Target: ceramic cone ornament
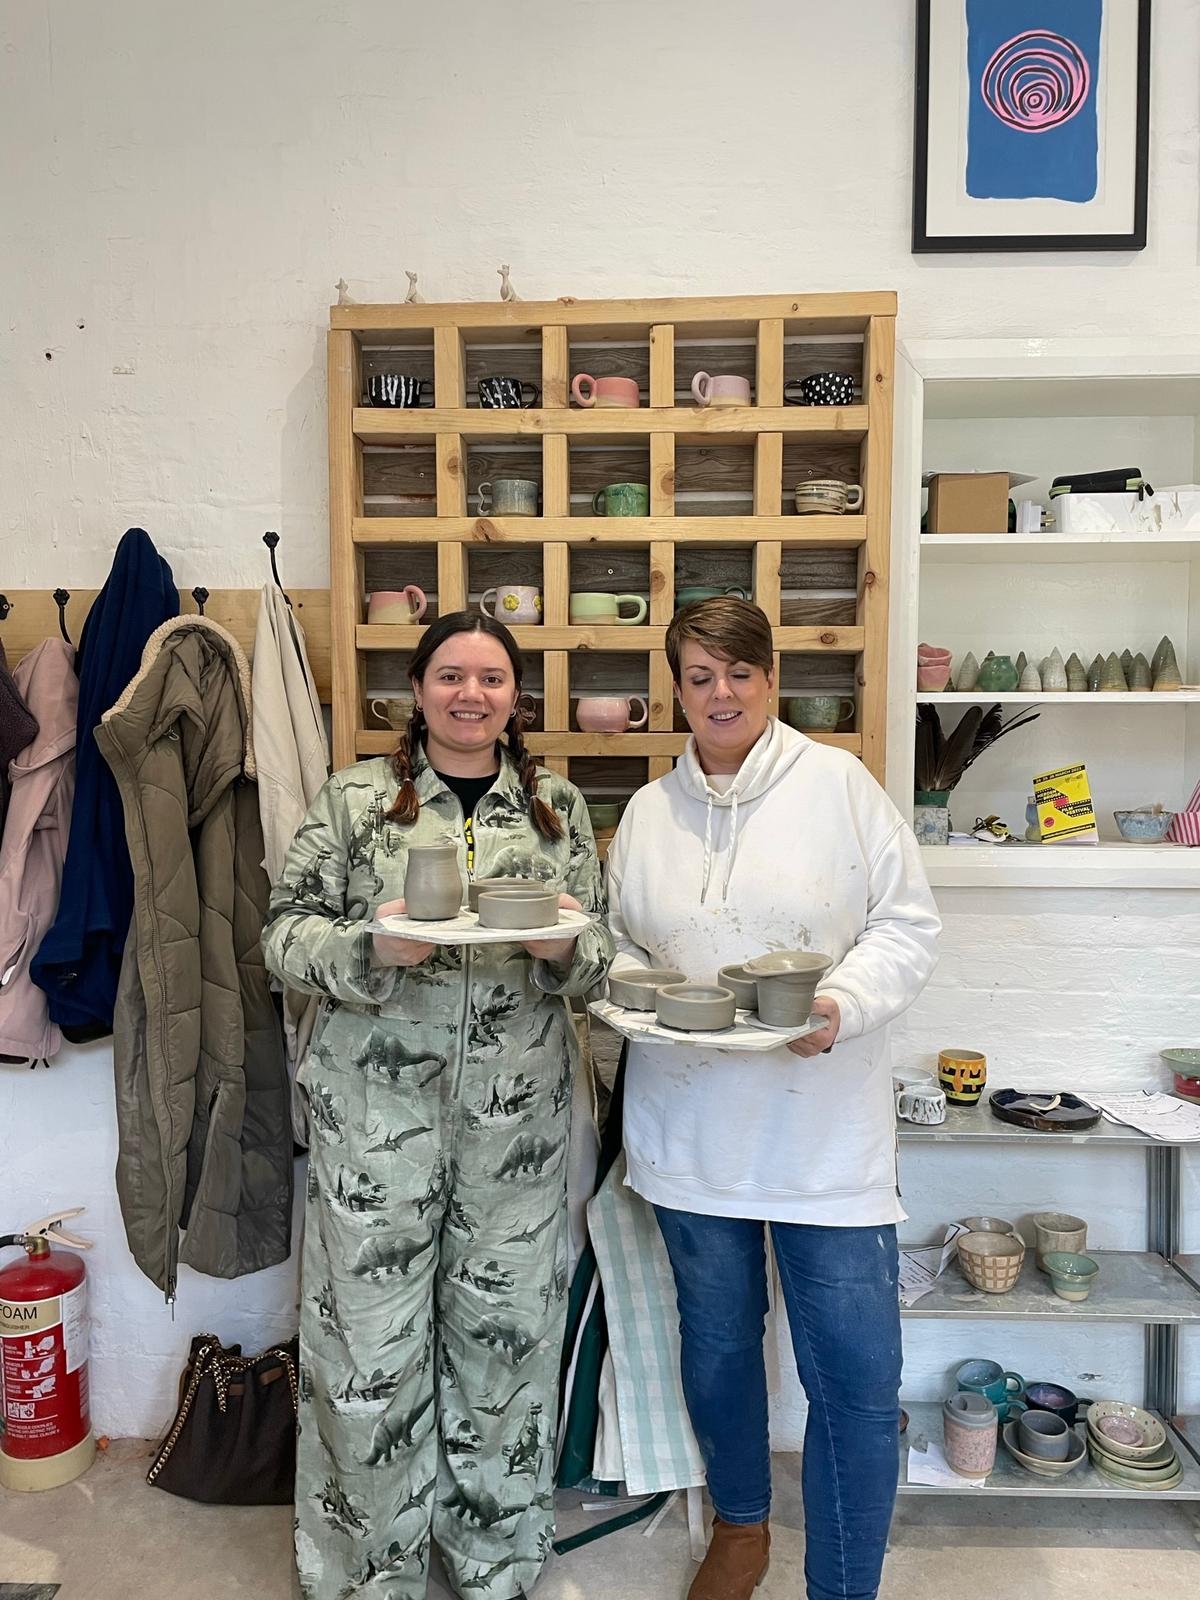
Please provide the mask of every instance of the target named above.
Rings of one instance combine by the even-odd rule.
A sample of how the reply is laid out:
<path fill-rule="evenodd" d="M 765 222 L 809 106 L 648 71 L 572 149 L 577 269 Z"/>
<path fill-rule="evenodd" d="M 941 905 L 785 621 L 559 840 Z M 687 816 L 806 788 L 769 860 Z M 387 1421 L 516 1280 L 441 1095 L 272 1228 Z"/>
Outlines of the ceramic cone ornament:
<path fill-rule="evenodd" d="M 1174 692 L 1180 688 L 1182 681 L 1173 644 L 1165 635 L 1156 650 L 1152 665 L 1153 675 L 1153 688 L 1155 692 Z"/>
<path fill-rule="evenodd" d="M 1104 658 L 1098 653 L 1089 667 L 1087 675 L 1088 688 L 1090 692 L 1098 692 L 1100 681 L 1104 667 Z"/>
<path fill-rule="evenodd" d="M 960 664 L 954 679 L 958 692 L 968 692 L 976 688 L 978 678 L 979 664 L 973 653 L 968 651 Z"/>
<path fill-rule="evenodd" d="M 1043 687 L 1038 668 L 1031 663 L 1027 663 L 1021 674 L 1018 686 L 1019 691 L 1029 693 L 1040 693 Z"/>
<path fill-rule="evenodd" d="M 1121 652 L 1120 659 L 1122 670 L 1128 680 L 1133 660 L 1133 653 L 1127 648 Z"/>
<path fill-rule="evenodd" d="M 1019 676 L 1024 674 L 1028 661 L 1026 654 L 1023 650 L 1018 654 L 1015 663 Z"/>
<path fill-rule="evenodd" d="M 1112 651 L 1105 661 L 1099 685 L 1100 693 L 1128 692 L 1128 687 L 1120 661 L 1116 653 Z"/>
<path fill-rule="evenodd" d="M 1140 652 L 1133 659 L 1127 677 L 1127 681 L 1131 691 L 1149 691 L 1152 687 L 1152 676 L 1150 666 L 1144 654 Z"/>
<path fill-rule="evenodd" d="M 1049 692 L 1065 692 L 1068 687 L 1066 671 L 1060 652 L 1055 647 L 1042 668 L 1041 677 L 1043 690 Z"/>
<path fill-rule="evenodd" d="M 1156 678 L 1168 657 L 1174 664 L 1177 671 L 1178 669 L 1173 643 L 1168 636 L 1163 636 L 1158 645 L 1151 660 L 1152 673 Z"/>

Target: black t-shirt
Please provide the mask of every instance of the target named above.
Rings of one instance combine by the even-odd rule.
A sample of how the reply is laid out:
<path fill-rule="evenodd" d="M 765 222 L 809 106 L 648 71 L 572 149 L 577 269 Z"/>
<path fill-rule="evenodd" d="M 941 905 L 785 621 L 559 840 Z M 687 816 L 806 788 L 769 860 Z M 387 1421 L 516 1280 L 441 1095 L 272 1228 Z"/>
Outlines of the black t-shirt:
<path fill-rule="evenodd" d="M 464 829 L 467 846 L 467 865 L 469 873 L 474 871 L 474 845 L 472 819 L 475 808 L 482 796 L 489 791 L 495 782 L 497 774 L 493 773 L 479 777 L 466 777 L 447 774 L 434 769 L 437 776 L 458 799 L 464 814 Z"/>

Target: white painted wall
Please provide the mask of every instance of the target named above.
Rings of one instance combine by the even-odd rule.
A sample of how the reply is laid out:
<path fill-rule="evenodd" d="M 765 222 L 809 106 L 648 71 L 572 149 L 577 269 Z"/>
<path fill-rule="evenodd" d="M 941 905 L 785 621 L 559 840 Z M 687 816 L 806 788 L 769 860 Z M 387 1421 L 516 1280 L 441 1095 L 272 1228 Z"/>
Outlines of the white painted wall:
<path fill-rule="evenodd" d="M 525 298 L 896 287 L 905 336 L 1174 336 L 1197 323 L 1198 119 L 1193 68 L 1200 50 L 1200 0 L 1159 0 L 1156 10 L 1150 244 L 1141 254 L 914 259 L 909 253 L 912 8 L 881 0 L 836 9 L 818 0 L 750 0 L 736 8 L 690 0 L 511 0 L 504 6 L 296 0 L 186 8 L 128 0 L 93 9 L 61 0 L 32 0 L 0 17 L 0 138 L 5 152 L 0 278 L 6 286 L 0 456 L 3 483 L 1 588 L 98 585 L 125 526 L 145 524 L 185 585 L 252 586 L 264 577 L 263 528 L 280 528 L 284 579 L 300 587 L 326 583 L 324 325 L 334 282 L 344 275 L 358 300 L 400 299 L 410 266 L 430 299 L 492 298 L 502 260 Z M 966 1038 L 1015 1071 L 1020 1061 L 1080 1080 L 1100 1062 L 1109 1082 L 1154 1081 L 1153 1047 L 1197 1030 L 1179 999 L 1197 908 L 1167 894 L 1150 930 L 1170 959 L 1110 953 L 1131 923 L 1125 898 L 1096 893 L 1072 908 L 1069 945 L 1081 968 L 1074 987 L 1051 979 L 1048 957 L 1061 906 L 983 905 L 951 891 L 944 967 L 901 1035 L 914 1055 Z M 191 1332 L 207 1327 L 258 1346 L 292 1326 L 295 1289 L 290 1269 L 226 1285 L 184 1276 L 174 1323 L 128 1260 L 112 1187 L 111 1055 L 102 1045 L 65 1054 L 47 1074 L 0 1069 L 0 1223 L 14 1226 L 62 1203 L 86 1203 L 97 1247 L 89 1260 L 96 1316 L 95 1417 L 110 1434 L 155 1432 L 170 1412 L 174 1380 Z M 1007 1172 L 980 1163 L 976 1194 L 946 1197 L 945 1215 L 1057 1188 L 1046 1171 L 1014 1193 Z M 941 1175 L 927 1157 L 905 1190 L 916 1224 L 939 1221 Z M 1113 1168 L 1083 1161 L 1076 1204 L 1099 1219 L 1114 1205 Z M 1066 1372 L 1097 1366 L 1136 1391 L 1140 1355 L 1092 1353 L 1073 1350 Z M 949 1344 L 944 1333 L 928 1347 L 909 1341 L 912 1392 L 927 1393 Z M 1136 1172 L 1111 1212 L 1113 1236 L 1135 1242 Z M 981 1339 L 956 1332 L 951 1349 L 1025 1360 L 1024 1346 Z M 777 1408 L 777 1443 L 796 1443 L 799 1409 L 787 1394 Z M 1136 1047 L 1116 1051 L 1096 1031 L 1119 1015 Z M 1030 1360 L 1028 1375 L 1054 1375 L 1057 1364 Z"/>

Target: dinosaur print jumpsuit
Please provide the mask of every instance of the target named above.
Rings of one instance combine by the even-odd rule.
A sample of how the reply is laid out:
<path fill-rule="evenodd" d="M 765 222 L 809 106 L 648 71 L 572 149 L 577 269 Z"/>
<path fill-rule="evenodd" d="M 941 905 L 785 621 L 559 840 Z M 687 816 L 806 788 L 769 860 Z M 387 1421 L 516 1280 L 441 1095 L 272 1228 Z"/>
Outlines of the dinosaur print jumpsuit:
<path fill-rule="evenodd" d="M 569 969 L 531 958 L 518 943 L 441 948 L 415 968 L 377 967 L 364 925 L 379 904 L 402 896 L 408 846 L 455 842 L 466 882 L 464 818 L 458 801 L 419 753 L 413 767 L 421 813 L 412 826 L 384 820 L 398 790 L 389 760 L 367 760 L 336 773 L 319 793 L 297 834 L 273 894 L 263 942 L 268 966 L 287 986 L 320 995 L 324 1002 L 299 1078 L 309 1105 L 311 1133 L 301 1296 L 301 1395 L 296 1494 L 298 1571 L 307 1600 L 416 1600 L 424 1595 L 431 1532 L 460 1594 L 505 1600 L 531 1588 L 551 1547 L 553 1434 L 565 1295 L 565 1176 L 570 1097 L 578 1045 L 564 996 L 581 995 L 604 977 L 613 951 L 603 919 L 581 932 Z M 473 813 L 474 876 L 535 876 L 573 895 L 589 911 L 603 912 L 602 885 L 588 813 L 579 792 L 564 779 L 539 768 L 539 793 L 563 822 L 563 839 L 547 842 L 534 830 L 515 765 L 505 752 L 500 773 Z"/>

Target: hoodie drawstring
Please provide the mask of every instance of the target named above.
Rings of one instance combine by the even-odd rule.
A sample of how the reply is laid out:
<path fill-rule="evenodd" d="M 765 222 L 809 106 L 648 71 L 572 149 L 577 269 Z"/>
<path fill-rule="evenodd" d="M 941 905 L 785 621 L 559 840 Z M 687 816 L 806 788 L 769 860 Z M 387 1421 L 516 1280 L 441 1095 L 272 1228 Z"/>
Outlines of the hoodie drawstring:
<path fill-rule="evenodd" d="M 728 890 L 736 854 L 738 830 L 738 797 L 736 788 L 732 791 L 731 824 L 731 832 L 727 867 L 723 884 L 722 895 L 722 903 L 727 902 Z"/>
<path fill-rule="evenodd" d="M 714 799 L 712 792 L 708 790 L 707 797 L 706 824 L 705 831 L 701 898 L 701 903 L 705 901 L 709 882 L 711 863 L 711 842 Z"/>

